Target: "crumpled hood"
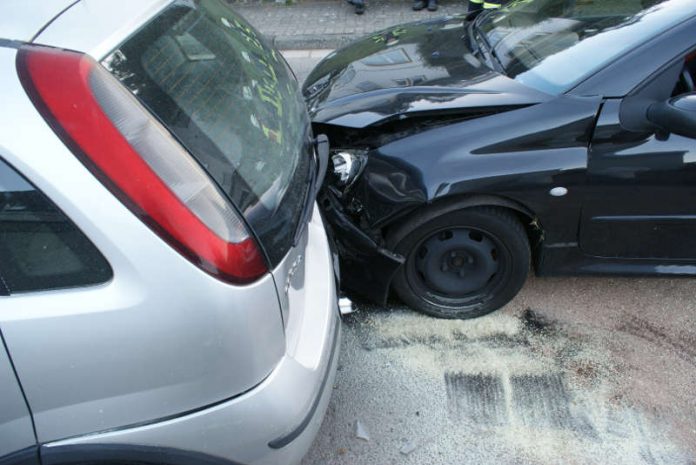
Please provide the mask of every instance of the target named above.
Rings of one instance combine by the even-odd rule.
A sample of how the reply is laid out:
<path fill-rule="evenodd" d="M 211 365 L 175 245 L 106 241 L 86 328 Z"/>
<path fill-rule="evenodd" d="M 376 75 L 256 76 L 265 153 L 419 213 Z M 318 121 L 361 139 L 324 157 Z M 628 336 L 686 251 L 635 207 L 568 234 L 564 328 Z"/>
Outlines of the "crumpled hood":
<path fill-rule="evenodd" d="M 511 107 L 532 104 L 547 100 L 549 96 L 527 87 L 492 70 L 474 56 L 469 48 L 464 15 L 397 26 L 366 37 L 328 55 L 312 72 L 306 80 L 303 91 L 313 121 L 357 128 L 365 127 L 387 119 L 401 118 L 432 111 L 456 112 L 488 107 Z"/>

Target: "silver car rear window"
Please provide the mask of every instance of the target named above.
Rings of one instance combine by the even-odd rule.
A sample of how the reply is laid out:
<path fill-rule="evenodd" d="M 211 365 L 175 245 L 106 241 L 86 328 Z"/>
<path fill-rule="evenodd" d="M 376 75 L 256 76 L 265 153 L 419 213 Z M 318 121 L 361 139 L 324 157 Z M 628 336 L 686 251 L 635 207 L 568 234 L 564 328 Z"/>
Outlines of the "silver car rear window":
<path fill-rule="evenodd" d="M 202 165 L 252 226 L 271 262 L 276 264 L 289 250 L 305 199 L 311 149 L 309 120 L 295 79 L 279 52 L 268 46 L 262 37 L 220 0 L 203 0 L 196 2 L 177 2 L 139 31 L 102 62 L 172 133 Z"/>

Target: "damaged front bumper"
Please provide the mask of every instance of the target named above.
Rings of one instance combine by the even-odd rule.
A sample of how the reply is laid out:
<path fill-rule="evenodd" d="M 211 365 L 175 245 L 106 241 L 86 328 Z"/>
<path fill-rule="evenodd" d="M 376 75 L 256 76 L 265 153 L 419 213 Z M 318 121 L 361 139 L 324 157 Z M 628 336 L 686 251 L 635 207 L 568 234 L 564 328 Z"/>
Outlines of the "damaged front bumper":
<path fill-rule="evenodd" d="M 327 221 L 332 230 L 339 253 L 341 272 L 341 288 L 382 305 L 386 304 L 392 279 L 395 274 L 405 261 L 405 258 L 386 249 L 357 226 L 346 213 L 340 201 L 330 189 L 325 188 L 320 192 L 319 201 Z"/>

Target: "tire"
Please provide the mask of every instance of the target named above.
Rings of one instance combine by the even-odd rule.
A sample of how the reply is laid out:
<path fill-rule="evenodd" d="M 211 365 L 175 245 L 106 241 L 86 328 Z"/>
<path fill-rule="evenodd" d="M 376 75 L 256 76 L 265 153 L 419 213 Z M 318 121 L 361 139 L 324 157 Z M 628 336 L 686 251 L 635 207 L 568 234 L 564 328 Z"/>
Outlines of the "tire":
<path fill-rule="evenodd" d="M 388 236 L 387 240 L 392 250 L 406 257 L 406 261 L 394 278 L 392 288 L 403 302 L 414 309 L 435 317 L 454 319 L 465 319 L 478 317 L 489 313 L 505 305 L 519 292 L 527 277 L 530 266 L 530 248 L 525 229 L 515 215 L 503 208 L 493 207 L 477 207 L 463 208 L 452 205 L 444 208 L 431 207 L 415 214 Z"/>

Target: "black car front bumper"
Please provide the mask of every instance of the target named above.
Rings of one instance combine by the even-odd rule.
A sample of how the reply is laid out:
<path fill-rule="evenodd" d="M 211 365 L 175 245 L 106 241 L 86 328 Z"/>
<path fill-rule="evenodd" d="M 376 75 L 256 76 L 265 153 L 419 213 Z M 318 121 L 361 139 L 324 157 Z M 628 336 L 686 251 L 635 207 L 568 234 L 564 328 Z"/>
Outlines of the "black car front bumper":
<path fill-rule="evenodd" d="M 329 189 L 324 188 L 319 195 L 319 202 L 335 238 L 336 245 L 339 250 L 341 273 L 341 286 L 343 290 L 354 293 L 382 305 L 386 303 L 392 278 L 405 261 L 405 258 L 384 248 L 356 225 L 345 212 L 340 202 Z"/>

